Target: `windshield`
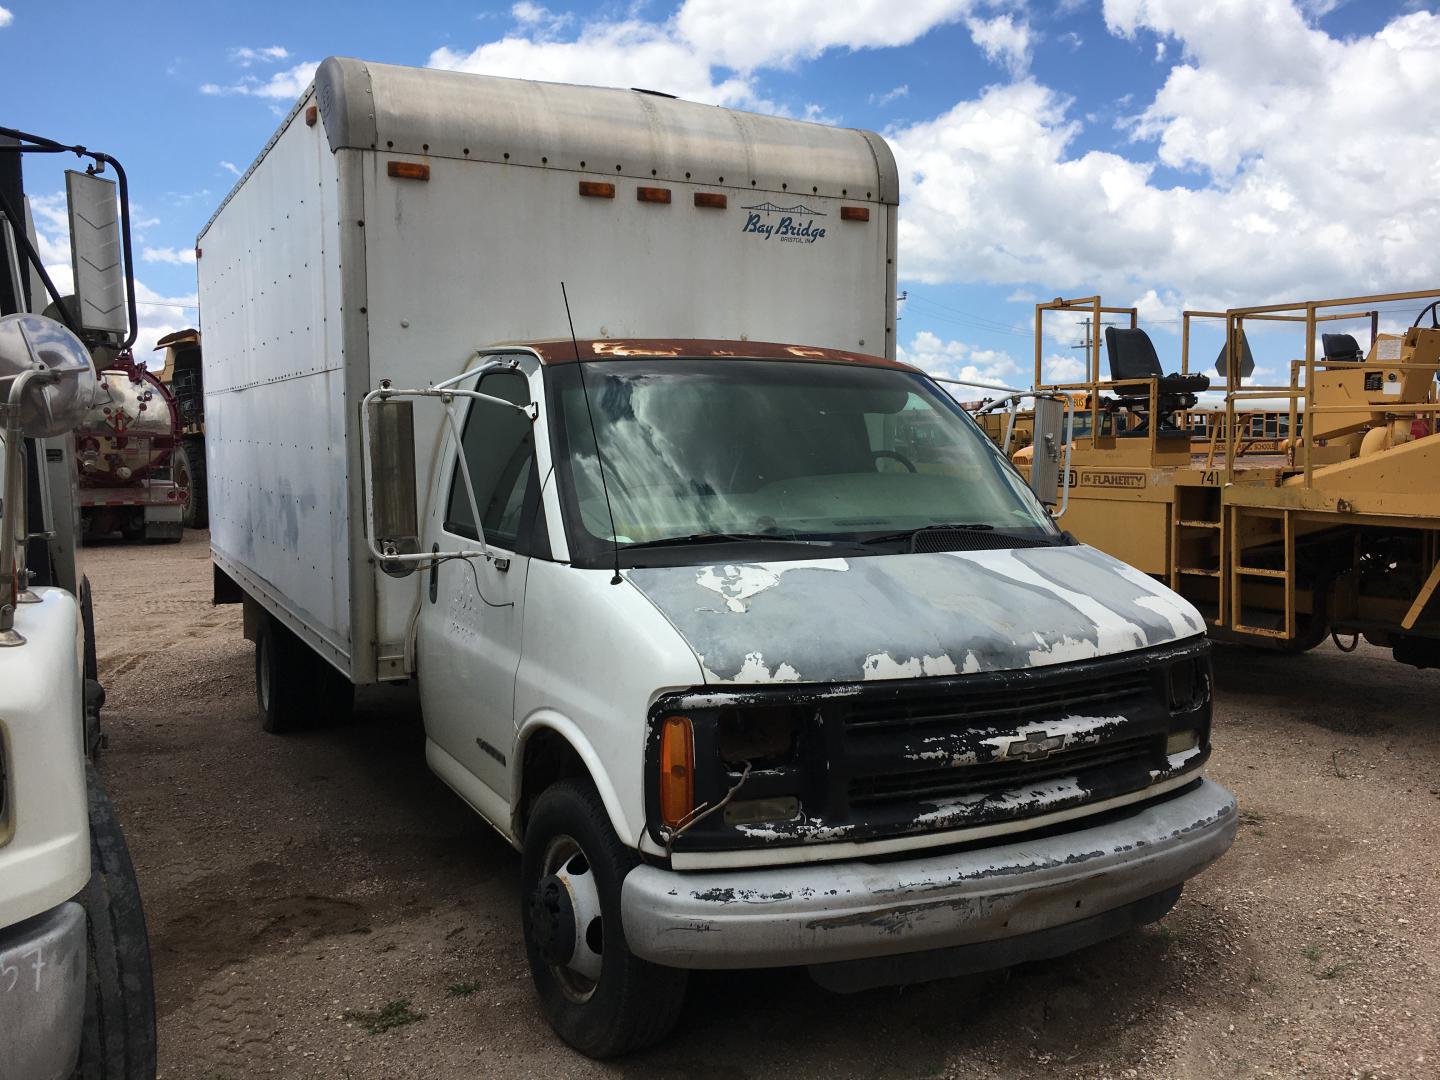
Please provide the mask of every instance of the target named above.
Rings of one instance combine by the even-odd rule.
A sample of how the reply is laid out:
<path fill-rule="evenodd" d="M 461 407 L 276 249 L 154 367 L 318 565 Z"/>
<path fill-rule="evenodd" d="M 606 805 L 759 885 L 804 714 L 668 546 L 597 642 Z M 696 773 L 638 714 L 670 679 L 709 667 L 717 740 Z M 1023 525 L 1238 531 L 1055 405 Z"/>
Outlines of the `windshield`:
<path fill-rule="evenodd" d="M 658 547 L 729 542 L 792 544 L 794 551 L 765 552 L 765 558 L 815 558 L 821 542 L 853 547 L 940 524 L 999 531 L 1044 542 L 1060 536 L 1048 515 L 995 447 L 942 389 L 915 373 L 887 368 L 797 361 L 650 358 L 586 363 L 582 390 L 579 364 L 549 369 L 557 471 L 574 561 L 598 565 L 612 557 L 611 513 L 624 564 L 652 563 Z M 610 503 L 608 513 L 583 389 L 588 389 Z M 709 547 L 683 562 L 724 557 Z"/>

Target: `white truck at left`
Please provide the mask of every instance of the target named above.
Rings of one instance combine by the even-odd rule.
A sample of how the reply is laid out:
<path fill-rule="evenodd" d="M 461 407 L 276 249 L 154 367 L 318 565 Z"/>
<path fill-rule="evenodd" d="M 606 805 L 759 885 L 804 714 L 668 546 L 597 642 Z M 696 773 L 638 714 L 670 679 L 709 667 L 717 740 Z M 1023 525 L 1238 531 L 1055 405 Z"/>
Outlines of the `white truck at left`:
<path fill-rule="evenodd" d="M 129 280 L 128 203 L 119 164 L 106 156 L 0 127 L 0 500 L 0 895 L 0 1080 L 153 1080 L 156 1069 L 154 1003 L 147 935 L 136 879 L 118 822 L 94 769 L 103 696 L 96 671 L 89 588 L 76 563 L 77 509 L 73 429 L 98 393 L 94 357 L 134 343 L 133 281 Z M 81 199 L 88 232 L 71 231 L 77 262 L 76 297 L 60 297 L 40 260 L 21 180 L 20 155 L 72 151 L 120 174 L 120 187 L 103 175 L 68 173 L 73 223 Z M 98 305 L 109 322 L 86 314 Z"/>

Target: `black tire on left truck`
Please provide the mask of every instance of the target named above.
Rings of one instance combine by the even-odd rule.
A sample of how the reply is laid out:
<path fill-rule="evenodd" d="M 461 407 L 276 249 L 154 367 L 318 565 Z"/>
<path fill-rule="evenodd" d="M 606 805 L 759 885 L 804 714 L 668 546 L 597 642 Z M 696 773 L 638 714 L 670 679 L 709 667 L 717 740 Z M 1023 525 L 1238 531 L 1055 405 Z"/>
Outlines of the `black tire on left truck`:
<path fill-rule="evenodd" d="M 147 930 L 137 881 L 121 828 L 93 766 L 87 766 L 92 862 L 92 877 L 79 899 L 86 912 L 88 948 L 86 1005 L 80 1059 L 74 1074 L 75 1080 L 153 1080 L 157 1069 L 155 1004 Z"/>
<path fill-rule="evenodd" d="M 272 734 L 283 734 L 338 722 L 349 717 L 353 708 L 353 685 L 308 645 L 269 613 L 261 613 L 255 645 L 255 676 L 257 709 L 263 730 Z"/>

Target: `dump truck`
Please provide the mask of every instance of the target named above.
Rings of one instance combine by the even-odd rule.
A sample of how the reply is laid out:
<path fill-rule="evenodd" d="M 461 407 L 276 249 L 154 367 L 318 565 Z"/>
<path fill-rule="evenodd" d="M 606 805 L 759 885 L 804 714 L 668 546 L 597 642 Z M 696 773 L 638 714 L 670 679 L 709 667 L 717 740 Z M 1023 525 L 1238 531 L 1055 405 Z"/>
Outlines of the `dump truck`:
<path fill-rule="evenodd" d="M 168 390 L 176 405 L 179 443 L 172 456 L 174 484 L 180 489 L 183 527 L 202 530 L 208 526 L 203 398 L 203 376 L 199 330 L 188 328 L 161 337 L 156 343 L 156 351 L 164 350 L 165 356 L 157 378 Z"/>
<path fill-rule="evenodd" d="M 104 742 L 91 597 L 77 558 L 79 508 L 73 430 L 99 392 L 93 348 L 108 356 L 133 341 L 133 279 L 129 282 L 128 241 L 128 203 L 108 176 L 123 172 L 111 156 L 9 129 L 0 129 L 0 466 L 4 470 L 0 514 L 0 1080 L 153 1080 L 156 1068 L 155 1015 L 147 934 L 138 886 L 122 832 L 94 764 Z M 90 159 L 94 172 L 67 175 L 73 222 L 78 208 L 87 227 L 71 233 L 79 271 L 76 294 L 64 303 L 40 260 L 22 181 L 21 153 L 73 152 Z M 58 310 L 55 320 L 33 312 Z"/>
<path fill-rule="evenodd" d="M 417 681 L 429 768 L 520 853 L 520 923 L 541 1013 L 572 1047 L 602 1058 L 658 1041 L 676 1024 L 689 970 L 794 966 L 836 991 L 916 981 L 1056 955 L 1159 918 L 1234 838 L 1235 799 L 1202 773 L 1210 752 L 1211 669 L 1201 616 L 1158 582 L 1064 536 L 1010 465 L 940 384 L 894 358 L 897 168 L 879 135 L 688 103 L 660 93 L 549 84 L 330 58 L 197 238 L 215 600 L 240 603 L 255 653 L 257 711 L 266 730 L 284 732 L 344 715 L 356 685 Z"/>

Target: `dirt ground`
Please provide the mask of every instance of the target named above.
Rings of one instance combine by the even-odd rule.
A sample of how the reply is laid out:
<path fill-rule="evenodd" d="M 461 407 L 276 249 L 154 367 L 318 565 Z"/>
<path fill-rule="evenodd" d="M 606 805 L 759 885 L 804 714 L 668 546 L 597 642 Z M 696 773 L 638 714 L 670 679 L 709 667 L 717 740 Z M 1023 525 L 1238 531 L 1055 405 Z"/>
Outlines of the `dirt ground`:
<path fill-rule="evenodd" d="M 767 1077 L 1440 1077 L 1440 719 L 1435 706 L 1440 674 L 1404 668 L 1368 646 L 1346 657 L 1329 645 L 1299 658 L 1217 649 L 1218 708 L 1211 775 L 1238 793 L 1244 822 L 1231 854 L 1193 883 L 1164 922 L 1064 959 L 985 976 L 851 996 L 829 995 L 796 971 L 696 976 L 681 1027 L 667 1044 L 616 1064 L 587 1062 L 560 1043 L 537 1014 L 519 936 L 516 855 L 425 769 L 417 707 L 405 689 L 362 691 L 353 726 L 280 738 L 263 735 L 255 718 L 252 647 L 242 637 L 239 607 L 211 607 L 207 536 L 190 533 L 175 547 L 102 546 L 85 552 L 96 603 L 109 746 L 101 767 L 127 832 L 147 906 L 157 985 L 162 1076 L 169 1080 L 232 1080 L 269 1076 L 336 1080 L 556 1076 L 692 1077 L 721 1080 Z M 373 1035 L 354 1014 L 391 1007 L 391 1019 L 419 1018 Z"/>

